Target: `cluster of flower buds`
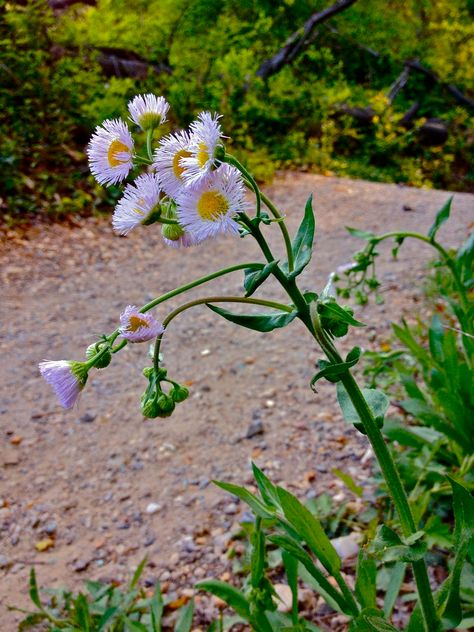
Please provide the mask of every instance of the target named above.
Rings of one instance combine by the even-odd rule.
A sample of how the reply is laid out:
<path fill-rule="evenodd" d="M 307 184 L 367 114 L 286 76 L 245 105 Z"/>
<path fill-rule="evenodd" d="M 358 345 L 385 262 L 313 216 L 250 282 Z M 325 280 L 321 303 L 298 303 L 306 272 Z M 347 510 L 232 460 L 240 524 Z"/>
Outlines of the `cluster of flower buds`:
<path fill-rule="evenodd" d="M 173 412 L 177 403 L 185 401 L 189 395 L 188 389 L 176 382 L 167 378 L 167 369 L 161 368 L 148 367 L 143 370 L 143 374 L 149 381 L 147 388 L 143 394 L 141 400 L 141 410 L 144 417 L 148 418 L 165 417 L 169 417 Z M 163 391 L 162 382 L 172 385 L 167 392 Z"/>
<path fill-rule="evenodd" d="M 148 134 L 149 157 L 138 156 L 135 152 L 135 142 L 127 123 L 120 119 L 106 120 L 95 130 L 87 150 L 91 172 L 101 185 L 113 185 L 122 182 L 141 164 L 151 163 L 146 170 L 126 185 L 124 192 L 115 209 L 112 220 L 113 227 L 119 234 L 126 235 L 137 226 L 161 222 L 164 243 L 173 247 L 189 247 L 222 233 L 238 233 L 240 225 L 234 220 L 237 213 L 245 209 L 243 177 L 235 167 L 224 163 L 225 152 L 219 115 L 203 111 L 186 131 L 180 131 L 162 137 L 154 151 L 151 144 L 156 129 L 166 122 L 169 105 L 163 97 L 148 94 L 136 96 L 128 105 L 131 121 Z"/>

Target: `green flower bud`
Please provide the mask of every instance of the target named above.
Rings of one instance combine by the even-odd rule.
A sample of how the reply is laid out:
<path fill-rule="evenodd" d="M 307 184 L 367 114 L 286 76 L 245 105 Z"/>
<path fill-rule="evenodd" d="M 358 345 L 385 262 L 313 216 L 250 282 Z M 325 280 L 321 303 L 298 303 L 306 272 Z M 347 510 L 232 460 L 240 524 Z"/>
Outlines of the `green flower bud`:
<path fill-rule="evenodd" d="M 100 357 L 98 361 L 93 364 L 94 368 L 99 369 L 105 368 L 110 364 L 112 357 L 110 350 L 106 350 Z M 99 343 L 94 343 L 89 345 L 86 351 L 86 359 L 91 360 L 96 356 L 102 351 L 101 344 Z"/>
<path fill-rule="evenodd" d="M 159 411 L 158 416 L 161 417 L 167 417 L 171 415 L 175 408 L 175 403 L 172 398 L 167 395 L 163 394 L 157 399 L 157 406 Z"/>
<path fill-rule="evenodd" d="M 160 367 L 156 373 L 156 380 L 159 381 L 165 379 L 167 375 L 167 369 L 161 368 Z M 155 371 L 154 367 L 145 367 L 142 372 L 143 374 L 146 378 L 150 378 L 155 375 Z"/>
<path fill-rule="evenodd" d="M 182 227 L 178 224 L 163 224 L 162 229 L 162 233 L 163 237 L 171 241 L 177 241 L 184 235 L 184 231 Z"/>
<path fill-rule="evenodd" d="M 181 385 L 176 383 L 172 389 L 171 389 L 169 394 L 173 401 L 177 403 L 183 402 L 188 398 L 189 394 L 189 390 L 185 387 Z"/>
<path fill-rule="evenodd" d="M 142 401 L 141 409 L 143 416 L 147 418 L 155 418 L 159 416 L 160 410 L 157 403 L 157 399 L 149 399 L 143 403 Z"/>

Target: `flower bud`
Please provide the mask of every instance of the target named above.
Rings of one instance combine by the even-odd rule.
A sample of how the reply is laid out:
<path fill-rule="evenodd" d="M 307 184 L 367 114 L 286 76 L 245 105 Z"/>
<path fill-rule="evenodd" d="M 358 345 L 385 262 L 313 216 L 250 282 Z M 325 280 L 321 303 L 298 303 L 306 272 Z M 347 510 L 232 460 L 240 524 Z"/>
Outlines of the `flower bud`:
<path fill-rule="evenodd" d="M 101 369 L 105 368 L 110 364 L 112 357 L 110 350 L 107 350 L 102 353 L 99 359 L 95 362 L 93 366 L 97 369 Z M 89 345 L 86 351 L 86 358 L 89 360 L 93 360 L 102 350 L 100 343 L 94 343 Z"/>
<path fill-rule="evenodd" d="M 177 383 L 175 383 L 169 394 L 173 401 L 177 403 L 183 402 L 188 398 L 189 394 L 189 390 L 185 387 Z"/>
<path fill-rule="evenodd" d="M 145 377 L 149 379 L 150 378 L 155 375 L 156 375 L 156 381 L 160 381 L 166 378 L 167 374 L 167 369 L 166 369 L 159 367 L 157 372 L 154 367 L 145 367 L 142 372 Z"/>
<path fill-rule="evenodd" d="M 177 241 L 184 236 L 184 231 L 182 227 L 178 224 L 163 224 L 162 229 L 162 234 L 164 238 L 173 241 Z"/>
<path fill-rule="evenodd" d="M 175 407 L 175 403 L 172 398 L 167 395 L 163 394 L 157 399 L 157 406 L 159 411 L 158 414 L 159 417 L 167 417 L 171 415 Z"/>
<path fill-rule="evenodd" d="M 144 402 L 142 402 L 141 409 L 143 416 L 147 418 L 155 418 L 159 416 L 160 411 L 156 399 L 149 399 Z"/>

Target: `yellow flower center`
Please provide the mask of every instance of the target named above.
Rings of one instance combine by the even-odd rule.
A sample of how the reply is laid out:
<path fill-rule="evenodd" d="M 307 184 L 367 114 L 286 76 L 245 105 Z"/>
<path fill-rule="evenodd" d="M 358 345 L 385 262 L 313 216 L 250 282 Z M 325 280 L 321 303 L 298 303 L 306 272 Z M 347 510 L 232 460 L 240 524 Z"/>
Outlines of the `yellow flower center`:
<path fill-rule="evenodd" d="M 107 156 L 110 167 L 116 167 L 125 162 L 127 162 L 118 158 L 117 155 L 123 152 L 129 153 L 129 148 L 123 143 L 120 140 L 116 139 L 111 142 L 109 147 Z"/>
<path fill-rule="evenodd" d="M 173 172 L 176 178 L 180 180 L 182 179 L 182 175 L 185 169 L 180 163 L 182 158 L 190 157 L 191 153 L 184 149 L 181 149 L 174 155 L 172 164 Z"/>
<path fill-rule="evenodd" d="M 136 315 L 133 315 L 129 317 L 129 322 L 126 330 L 130 332 L 135 332 L 141 328 L 144 327 L 148 327 L 148 323 L 145 319 L 141 317 Z"/>
<path fill-rule="evenodd" d="M 199 146 L 199 150 L 196 157 L 199 165 L 202 169 L 203 168 L 210 157 L 209 152 L 207 147 L 204 143 L 200 143 Z"/>
<path fill-rule="evenodd" d="M 218 221 L 221 217 L 225 215 L 228 210 L 229 206 L 227 199 L 218 191 L 207 191 L 202 193 L 197 204 L 197 210 L 199 215 L 203 220 L 214 221 Z"/>

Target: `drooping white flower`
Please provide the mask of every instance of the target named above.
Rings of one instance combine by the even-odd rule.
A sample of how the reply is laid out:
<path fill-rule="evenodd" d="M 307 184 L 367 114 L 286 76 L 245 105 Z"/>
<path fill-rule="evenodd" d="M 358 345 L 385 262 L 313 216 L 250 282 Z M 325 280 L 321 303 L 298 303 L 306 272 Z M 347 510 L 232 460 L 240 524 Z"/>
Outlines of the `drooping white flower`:
<path fill-rule="evenodd" d="M 136 306 L 128 305 L 120 317 L 121 326 L 119 330 L 122 337 L 131 342 L 143 342 L 154 338 L 163 333 L 164 329 L 163 325 L 156 320 L 150 313 L 141 313 Z"/>
<path fill-rule="evenodd" d="M 120 119 L 105 120 L 101 126 L 97 126 L 87 148 L 87 153 L 91 172 L 99 183 L 103 185 L 110 185 L 115 184 L 125 179 L 133 166 L 133 154 L 134 142 L 126 123 Z"/>
<path fill-rule="evenodd" d="M 126 186 L 123 196 L 119 201 L 114 211 L 112 219 L 112 223 L 114 230 L 120 234 L 125 235 L 140 224 L 146 224 L 155 210 L 160 201 L 161 190 L 157 174 L 144 174 L 137 177 L 135 181 Z"/>
<path fill-rule="evenodd" d="M 86 383 L 88 375 L 88 366 L 86 363 L 62 360 L 60 361 L 47 361 L 45 360 L 38 365 L 42 376 L 53 388 L 61 406 L 68 409 L 73 407 Z"/>
<path fill-rule="evenodd" d="M 181 162 L 183 158 L 188 158 L 192 156 L 190 149 L 190 137 L 188 132 L 181 131 L 174 134 L 170 134 L 161 140 L 155 152 L 153 166 L 159 176 L 162 188 L 168 196 L 175 199 L 184 186 L 184 181 L 183 174 L 185 169 Z"/>
<path fill-rule="evenodd" d="M 169 109 L 169 103 L 161 96 L 157 98 L 154 94 L 136 95 L 129 103 L 128 108 L 131 116 L 131 120 L 139 126 L 145 131 L 156 128 L 167 120 L 166 116 Z"/>
<path fill-rule="evenodd" d="M 191 186 L 195 185 L 207 177 L 219 164 L 216 154 L 218 148 L 223 146 L 222 141 L 222 133 L 221 126 L 218 121 L 221 116 L 215 113 L 202 112 L 198 117 L 190 126 L 191 134 L 189 150 L 192 155 L 183 157 L 180 161 L 180 165 L 185 168 L 182 175 L 187 185 Z"/>
<path fill-rule="evenodd" d="M 190 247 L 198 243 L 196 239 L 187 231 L 182 228 L 179 224 L 163 224 L 162 229 L 163 240 L 167 246 L 169 246 L 173 248 Z"/>
<path fill-rule="evenodd" d="M 178 219 L 183 228 L 198 242 L 216 236 L 221 233 L 238 233 L 239 226 L 234 218 L 239 211 L 245 211 L 247 206 L 245 199 L 245 191 L 242 178 L 239 171 L 234 167 L 224 163 L 216 170 L 210 173 L 199 187 L 193 187 L 183 190 L 177 200 L 177 209 Z"/>

